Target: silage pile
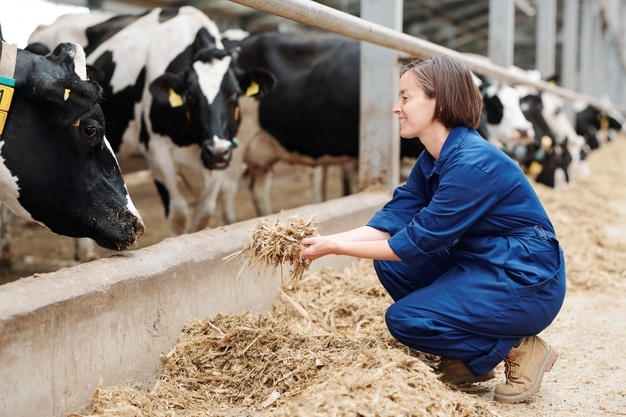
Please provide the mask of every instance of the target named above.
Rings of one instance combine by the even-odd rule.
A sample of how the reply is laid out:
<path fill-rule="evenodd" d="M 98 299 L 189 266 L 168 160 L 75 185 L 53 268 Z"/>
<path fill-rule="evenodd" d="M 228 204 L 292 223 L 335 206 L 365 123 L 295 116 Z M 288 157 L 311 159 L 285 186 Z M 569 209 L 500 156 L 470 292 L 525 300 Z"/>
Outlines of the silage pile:
<path fill-rule="evenodd" d="M 127 387 L 101 387 L 95 392 L 90 412 L 73 416 L 187 416 L 421 416 L 492 416 L 488 404 L 483 400 L 451 389 L 440 382 L 428 363 L 433 360 L 408 349 L 392 339 L 385 326 L 383 315 L 390 301 L 377 279 L 369 261 L 359 261 L 342 273 L 327 270 L 306 273 L 302 280 L 286 285 L 270 316 L 261 316 L 249 313 L 240 315 L 217 315 L 188 323 L 170 352 L 164 355 L 164 372 L 147 392 Z"/>
<path fill-rule="evenodd" d="M 302 278 L 286 286 L 270 315 L 262 317 L 254 314 L 218 315 L 187 323 L 175 347 L 164 357 L 164 371 L 148 392 L 126 387 L 101 387 L 96 391 L 90 411 L 76 416 L 305 416 L 473 416 L 496 415 L 482 397 L 453 390 L 441 383 L 431 368 L 435 359 L 410 350 L 393 340 L 385 327 L 383 316 L 390 301 L 377 279 L 369 261 L 358 261 L 342 273 L 329 270 L 305 273 Z M 626 140 L 621 140 L 593 153 L 589 160 L 591 176 L 577 179 L 576 185 L 554 190 L 537 185 L 536 189 L 552 219 L 565 252 L 570 289 L 590 289 L 624 285 L 626 276 L 626 210 L 613 202 L 626 200 L 626 190 L 623 184 Z M 610 233 L 617 227 L 618 233 Z M 619 226 L 625 233 L 620 235 Z"/>

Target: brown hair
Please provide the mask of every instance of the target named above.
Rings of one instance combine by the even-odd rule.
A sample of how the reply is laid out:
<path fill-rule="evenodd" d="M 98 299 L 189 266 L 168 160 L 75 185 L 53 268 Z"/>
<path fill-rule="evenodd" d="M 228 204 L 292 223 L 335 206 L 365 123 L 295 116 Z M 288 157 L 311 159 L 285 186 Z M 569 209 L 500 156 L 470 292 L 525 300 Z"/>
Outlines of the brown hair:
<path fill-rule="evenodd" d="M 449 129 L 461 125 L 476 129 L 479 125 L 483 104 L 481 94 L 473 79 L 472 75 L 465 63 L 458 59 L 443 55 L 431 57 L 419 58 L 401 66 L 400 76 L 409 71 L 414 75 L 418 85 L 428 97 L 437 99 L 433 119 L 438 121 Z"/>

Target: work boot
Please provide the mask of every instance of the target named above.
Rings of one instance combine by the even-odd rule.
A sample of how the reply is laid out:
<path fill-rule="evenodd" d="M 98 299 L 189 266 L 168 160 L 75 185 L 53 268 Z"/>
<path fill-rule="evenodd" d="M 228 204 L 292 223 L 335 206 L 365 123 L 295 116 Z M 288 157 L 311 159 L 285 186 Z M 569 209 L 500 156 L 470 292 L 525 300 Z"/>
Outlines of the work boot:
<path fill-rule="evenodd" d="M 517 403 L 525 401 L 538 392 L 544 373 L 551 370 L 558 356 L 558 352 L 537 336 L 533 336 L 522 339 L 520 343 L 511 349 L 505 359 L 505 369 L 506 383 L 498 385 L 495 390 L 494 400 L 506 403 Z"/>
<path fill-rule="evenodd" d="M 450 384 L 461 385 L 459 384 L 481 382 L 489 380 L 495 377 L 495 372 L 492 370 L 483 375 L 475 376 L 460 360 L 447 358 L 441 358 L 441 362 L 439 368 L 443 374 L 442 381 Z"/>

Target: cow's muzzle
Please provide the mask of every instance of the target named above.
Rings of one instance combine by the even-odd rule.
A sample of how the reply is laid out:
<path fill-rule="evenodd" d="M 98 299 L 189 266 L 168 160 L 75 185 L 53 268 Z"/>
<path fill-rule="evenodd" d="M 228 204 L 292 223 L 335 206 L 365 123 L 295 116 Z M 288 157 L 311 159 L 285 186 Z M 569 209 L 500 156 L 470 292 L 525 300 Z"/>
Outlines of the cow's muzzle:
<path fill-rule="evenodd" d="M 227 168 L 232 157 L 233 149 L 233 145 L 231 141 L 224 139 L 215 138 L 212 140 L 208 140 L 203 143 L 201 154 L 201 158 L 204 165 L 207 169 L 214 170 L 218 170 Z"/>

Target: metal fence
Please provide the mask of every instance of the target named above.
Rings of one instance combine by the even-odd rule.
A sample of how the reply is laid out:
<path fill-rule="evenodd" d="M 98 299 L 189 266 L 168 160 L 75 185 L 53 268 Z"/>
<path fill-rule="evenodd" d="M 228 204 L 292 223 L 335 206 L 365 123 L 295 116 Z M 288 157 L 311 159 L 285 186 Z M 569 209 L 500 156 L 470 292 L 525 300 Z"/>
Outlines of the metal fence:
<path fill-rule="evenodd" d="M 315 27 L 407 53 L 411 55 L 448 55 L 456 57 L 464 61 L 472 71 L 504 80 L 513 83 L 531 85 L 543 91 L 548 91 L 574 101 L 583 101 L 601 110 L 614 110 L 626 115 L 626 107 L 612 103 L 540 80 L 533 80 L 522 74 L 475 57 L 465 55 L 456 51 L 379 25 L 309 0 L 229 0 L 236 3 Z"/>

